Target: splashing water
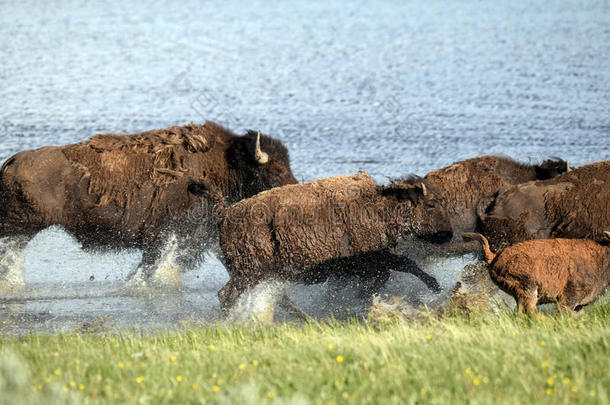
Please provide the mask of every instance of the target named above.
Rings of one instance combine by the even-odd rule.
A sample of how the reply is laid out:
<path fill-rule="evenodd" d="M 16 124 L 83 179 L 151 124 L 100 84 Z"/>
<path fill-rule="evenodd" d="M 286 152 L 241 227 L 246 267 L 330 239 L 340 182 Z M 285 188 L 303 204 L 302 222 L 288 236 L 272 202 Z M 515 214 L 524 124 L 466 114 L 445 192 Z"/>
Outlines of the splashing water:
<path fill-rule="evenodd" d="M 255 320 L 267 323 L 273 323 L 276 304 L 281 297 L 286 287 L 286 283 L 275 279 L 271 279 L 262 282 L 254 288 L 242 294 L 233 307 L 227 317 L 229 321 L 242 321 Z"/>
<path fill-rule="evenodd" d="M 14 244 L 6 241 L 0 241 L 0 291 L 9 292 L 21 291 L 25 289 L 25 280 L 22 268 L 24 257 L 23 249 L 21 249 Z"/>

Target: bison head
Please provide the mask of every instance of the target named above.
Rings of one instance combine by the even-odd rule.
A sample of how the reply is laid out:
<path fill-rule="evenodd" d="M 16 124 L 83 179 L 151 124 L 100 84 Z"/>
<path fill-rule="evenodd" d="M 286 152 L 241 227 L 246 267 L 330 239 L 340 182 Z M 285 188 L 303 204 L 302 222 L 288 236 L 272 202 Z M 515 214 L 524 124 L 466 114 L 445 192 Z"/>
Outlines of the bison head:
<path fill-rule="evenodd" d="M 545 160 L 539 165 L 534 166 L 535 171 L 537 180 L 544 180 L 553 178 L 563 173 L 568 172 L 571 170 L 568 162 L 558 158 L 552 158 L 554 159 Z"/>
<path fill-rule="evenodd" d="M 411 234 L 421 239 L 435 243 L 441 243 L 448 242 L 452 236 L 452 229 L 450 221 L 446 211 L 441 205 L 435 194 L 428 189 L 422 179 L 412 178 L 406 181 L 397 181 L 388 186 L 380 187 L 380 194 L 396 201 L 396 216 L 395 221 L 397 221 L 400 233 L 406 236 Z"/>
<path fill-rule="evenodd" d="M 293 175 L 290 166 L 290 160 L 288 151 L 281 141 L 265 135 L 261 135 L 260 131 L 249 130 L 244 136 L 237 137 L 232 147 L 228 149 L 227 156 L 229 165 L 234 174 L 231 179 L 236 183 L 235 192 L 226 196 L 228 203 L 233 203 L 239 200 L 250 197 L 264 190 L 285 185 L 298 183 Z"/>

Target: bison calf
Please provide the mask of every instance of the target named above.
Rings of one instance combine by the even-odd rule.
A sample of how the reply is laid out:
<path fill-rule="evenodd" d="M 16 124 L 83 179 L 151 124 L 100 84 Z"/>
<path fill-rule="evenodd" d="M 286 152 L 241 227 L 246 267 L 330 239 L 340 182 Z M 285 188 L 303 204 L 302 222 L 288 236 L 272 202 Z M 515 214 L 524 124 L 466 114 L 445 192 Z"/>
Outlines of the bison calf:
<path fill-rule="evenodd" d="M 488 241 L 483 235 L 476 233 L 464 233 L 462 237 L 480 239 L 486 260 L 490 267 L 490 277 L 503 291 L 511 295 L 516 301 L 519 313 L 536 314 L 536 305 L 555 302 L 562 308 L 577 311 L 594 300 L 610 284 L 610 248 L 588 239 L 542 239 L 522 242 L 508 247 L 496 254 L 491 252 Z M 605 232 L 606 236 L 610 236 L 610 232 Z"/>
<path fill-rule="evenodd" d="M 388 186 L 377 186 L 367 173 L 362 172 L 354 176 L 337 176 L 303 184 L 287 186 L 264 192 L 229 207 L 225 206 L 221 193 L 215 192 L 213 186 L 206 183 L 192 183 L 189 189 L 193 194 L 208 195 L 218 204 L 220 245 L 230 280 L 219 292 L 220 303 L 225 312 L 232 308 L 242 293 L 266 280 L 276 279 L 309 284 L 323 282 L 332 274 L 339 272 L 375 272 L 382 267 L 392 266 L 396 270 L 415 272 L 429 287 L 437 289 L 438 285 L 432 277 L 418 270 L 401 268 L 405 264 L 389 251 L 401 236 L 409 234 L 435 242 L 447 242 L 452 235 L 449 219 L 434 197 L 418 179 L 414 185 L 401 180 Z M 279 302 L 285 308 L 286 298 Z"/>

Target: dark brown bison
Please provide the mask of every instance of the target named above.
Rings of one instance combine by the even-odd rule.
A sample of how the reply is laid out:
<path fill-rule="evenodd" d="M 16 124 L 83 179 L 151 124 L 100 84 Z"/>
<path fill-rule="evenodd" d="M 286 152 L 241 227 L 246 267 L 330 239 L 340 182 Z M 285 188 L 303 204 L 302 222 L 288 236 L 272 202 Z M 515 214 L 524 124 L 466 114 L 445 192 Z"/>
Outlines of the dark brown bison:
<path fill-rule="evenodd" d="M 536 315 L 536 305 L 555 302 L 562 308 L 576 311 L 595 300 L 598 295 L 610 284 L 610 247 L 602 245 L 595 241 L 587 239 L 544 239 L 521 242 L 506 248 L 496 254 L 492 253 L 487 240 L 483 235 L 475 233 L 463 233 L 464 237 L 475 238 L 481 241 L 487 263 L 490 265 L 490 276 L 497 286 L 516 300 L 519 314 L 525 313 Z M 610 232 L 605 232 L 606 237 L 610 237 Z"/>
<path fill-rule="evenodd" d="M 522 164 L 506 157 L 496 156 L 484 156 L 456 162 L 447 167 L 430 172 L 424 177 L 429 188 L 434 190 L 442 205 L 446 209 L 453 226 L 454 236 L 458 237 L 463 232 L 472 232 L 476 229 L 477 221 L 476 209 L 478 201 L 483 197 L 490 195 L 503 188 L 535 180 L 549 179 L 569 170 L 568 162 L 558 159 L 545 161 L 539 165 Z"/>
<path fill-rule="evenodd" d="M 405 261 L 390 252 L 400 237 L 411 234 L 433 242 L 444 242 L 451 238 L 451 226 L 446 214 L 423 183 L 396 182 L 388 186 L 377 186 L 367 173 L 362 172 L 354 176 L 338 176 L 298 185 L 291 185 L 266 191 L 227 208 L 222 200 L 222 195 L 205 182 L 191 184 L 190 191 L 196 195 L 206 194 L 218 203 L 220 245 L 230 280 L 219 292 L 221 307 L 226 311 L 232 308 L 242 293 L 266 280 L 276 279 L 309 284 L 323 282 L 334 272 L 349 272 L 366 275 L 392 266 L 395 270 L 413 271 L 403 268 Z M 417 275 L 432 288 L 439 288 L 435 279 L 418 270 Z"/>
<path fill-rule="evenodd" d="M 142 277 L 145 281 L 150 278 L 159 259 L 168 235 L 174 234 L 181 266 L 192 264 L 216 229 L 216 224 L 211 222 L 200 200 L 187 192 L 188 178 L 204 176 L 217 187 L 228 202 L 233 203 L 273 187 L 296 183 L 290 168 L 288 152 L 279 140 L 251 131 L 240 137 L 211 121 L 201 125 L 191 124 L 129 135 L 99 134 L 86 141 L 66 146 L 48 147 L 18 153 L 5 162 L 0 172 L 0 237 L 4 242 L 0 258 L 0 275 L 7 275 L 20 259 L 17 254 L 38 231 L 57 224 L 78 239 L 86 249 L 102 248 L 106 249 L 139 248 L 143 250 L 142 262 L 130 278 L 134 280 Z"/>
<path fill-rule="evenodd" d="M 480 201 L 477 209 L 482 232 L 489 240 L 493 250 L 522 241 L 533 239 L 561 238 L 585 238 L 600 241 L 604 241 L 604 231 L 610 228 L 610 161 L 604 161 L 583 166 L 549 180 L 534 181 L 510 187 Z"/>

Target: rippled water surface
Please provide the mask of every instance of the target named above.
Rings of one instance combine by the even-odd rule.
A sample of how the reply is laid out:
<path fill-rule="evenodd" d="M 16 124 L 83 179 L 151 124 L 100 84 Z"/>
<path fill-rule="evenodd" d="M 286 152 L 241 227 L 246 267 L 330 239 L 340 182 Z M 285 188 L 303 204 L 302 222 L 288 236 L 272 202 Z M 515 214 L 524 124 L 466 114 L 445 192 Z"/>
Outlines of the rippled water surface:
<path fill-rule="evenodd" d="M 132 132 L 209 119 L 222 123 L 239 133 L 251 127 L 281 138 L 290 149 L 295 174 L 301 181 L 366 169 L 380 181 L 408 173 L 422 174 L 461 159 L 489 153 L 501 153 L 526 161 L 559 155 L 575 165 L 610 158 L 610 7 L 607 1 L 551 2 L 518 0 L 501 4 L 477 1 L 447 2 L 310 2 L 135 2 L 2 2 L 0 10 L 0 162 L 19 150 L 76 142 L 102 131 Z M 22 333 L 31 330 L 64 330 L 101 320 L 111 325 L 165 327 L 189 320 L 216 319 L 218 302 L 214 295 L 228 278 L 222 266 L 212 256 L 198 270 L 184 275 L 184 292 L 135 297 L 111 295 L 139 260 L 139 251 L 92 255 L 81 251 L 73 240 L 57 228 L 43 232 L 28 245 L 24 266 L 28 291 L 1 304 L 0 330 Z M 330 314 L 325 286 L 291 288 L 291 294 L 305 309 Z M 395 274 L 386 290 L 392 294 L 408 293 L 411 302 L 420 303 L 433 299 L 412 276 Z M 467 258 L 425 264 L 449 289 Z"/>

